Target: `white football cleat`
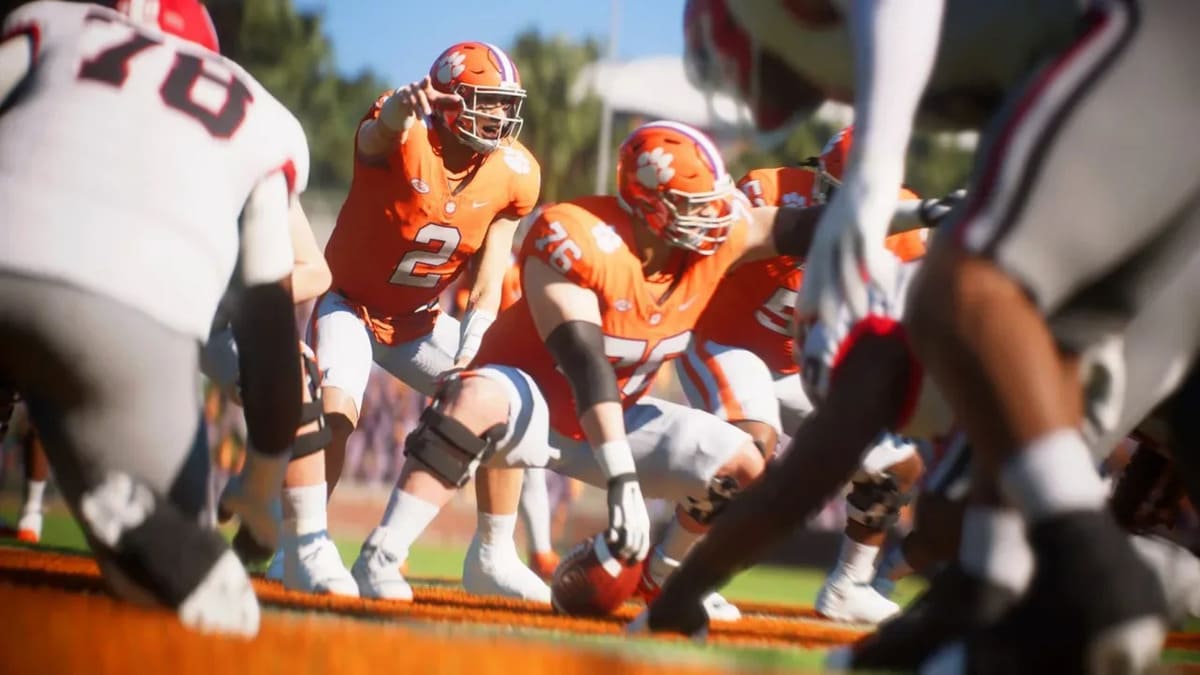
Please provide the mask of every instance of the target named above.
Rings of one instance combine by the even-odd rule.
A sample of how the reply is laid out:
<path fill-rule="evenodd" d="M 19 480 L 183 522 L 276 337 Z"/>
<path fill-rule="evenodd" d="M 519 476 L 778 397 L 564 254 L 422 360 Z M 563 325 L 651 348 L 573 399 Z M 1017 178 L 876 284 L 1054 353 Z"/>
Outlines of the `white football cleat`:
<path fill-rule="evenodd" d="M 214 565 L 201 583 L 178 607 L 178 616 L 183 624 L 204 633 L 213 633 L 252 637 L 258 633 L 260 622 L 260 608 L 249 578 L 241 562 L 232 551 L 226 551 Z"/>
<path fill-rule="evenodd" d="M 18 523 L 16 536 L 18 540 L 28 543 L 38 543 L 43 529 L 43 514 L 39 511 L 29 511 L 21 514 Z"/>
<path fill-rule="evenodd" d="M 366 598 L 405 600 L 412 600 L 413 594 L 411 586 L 406 582 L 400 570 L 406 556 L 400 555 L 388 548 L 388 532 L 386 528 L 377 527 L 370 533 L 350 571 L 357 584 L 360 596 Z"/>
<path fill-rule="evenodd" d="M 507 545 L 484 545 L 477 533 L 471 541 L 463 563 L 462 584 L 467 592 L 479 595 L 491 595 L 545 603 L 551 603 L 551 592 L 549 586 L 534 572 L 522 562 L 511 539 L 506 540 Z"/>
<path fill-rule="evenodd" d="M 886 598 L 868 583 L 854 582 L 846 578 L 828 579 L 818 594 L 814 608 L 821 616 L 834 621 L 850 623 L 879 624 L 899 612 L 900 608 L 898 604 Z"/>
<path fill-rule="evenodd" d="M 351 597 L 359 597 L 359 588 L 355 579 L 346 568 L 335 545 L 326 532 L 322 532 L 288 541 L 283 548 L 283 584 L 287 589 L 316 594 L 328 594 Z"/>
<path fill-rule="evenodd" d="M 718 621 L 731 622 L 740 620 L 742 617 L 740 610 L 733 604 L 716 592 L 712 592 L 703 599 L 702 604 L 708 616 L 711 621 Z"/>

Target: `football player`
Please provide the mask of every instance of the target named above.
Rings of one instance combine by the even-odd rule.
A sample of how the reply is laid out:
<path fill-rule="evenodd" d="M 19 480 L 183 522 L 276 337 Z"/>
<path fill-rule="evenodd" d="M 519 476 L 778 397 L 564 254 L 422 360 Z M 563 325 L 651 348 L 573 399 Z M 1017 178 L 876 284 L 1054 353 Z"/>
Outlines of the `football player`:
<path fill-rule="evenodd" d="M 923 372 L 898 328 L 917 262 L 896 267 L 893 299 L 873 290 L 871 320 L 856 321 L 847 307 L 833 326 L 818 321 L 802 336 L 806 387 L 819 405 L 794 434 L 791 447 L 764 480 L 732 502 L 724 515 L 669 582 L 658 600 L 633 627 L 698 633 L 707 619 L 700 600 L 760 554 L 769 542 L 790 532 L 820 507 L 856 469 L 872 439 L 887 430 L 909 437 L 930 439 L 948 435 L 953 421 L 949 405 Z M 959 561 L 937 575 L 928 592 L 904 614 L 882 625 L 880 632 L 850 653 L 852 666 L 867 668 L 915 669 L 947 637 L 979 623 L 981 608 L 993 613 L 1010 607 L 1027 583 L 1033 566 L 1018 519 L 1003 519 L 991 524 L 963 522 Z M 1125 358 L 1146 366 L 1131 373 L 1123 388 L 1130 403 L 1117 411 L 1118 419 L 1087 431 L 1099 437 L 1096 447 L 1112 447 L 1151 412 L 1151 402 L 1162 400 L 1182 377 L 1172 353 L 1182 344 L 1200 344 L 1200 327 L 1177 311 L 1177 307 L 1200 290 L 1200 275 L 1190 274 L 1176 278 L 1129 329 L 1121 346 Z M 1130 539 L 1142 559 L 1154 568 L 1171 602 L 1171 616 L 1184 616 L 1196 606 L 1189 586 L 1200 574 L 1195 558 L 1179 548 L 1143 538 Z M 965 490 L 964 469 L 971 466 L 961 444 L 952 443 L 921 488 L 960 501 Z M 1087 418 L 1102 420 L 1112 404 L 1103 388 L 1091 387 Z M 1002 543 L 1002 565 L 977 551 L 981 535 Z M 1088 361 L 1112 360 L 1110 354 L 1091 353 Z M 1193 256 L 1192 271 L 1200 271 L 1200 256 Z M 918 528 L 928 515 L 918 508 Z M 946 524 L 935 524 L 934 532 L 945 533 Z"/>
<path fill-rule="evenodd" d="M 1200 9 L 1189 3 L 1099 2 L 855 2 L 844 8 L 831 3 L 697 1 L 691 3 L 696 72 L 719 80 L 732 73 L 736 86 L 752 98 L 768 99 L 778 121 L 831 97 L 855 103 L 858 138 L 844 185 L 831 204 L 813 250 L 801 306 L 832 321 L 844 301 L 857 319 L 866 315 L 870 287 L 883 273 L 882 241 L 887 215 L 904 172 L 904 155 L 914 118 L 986 129 L 966 205 L 932 248 L 906 320 L 917 350 L 983 459 L 968 520 L 986 534 L 1013 517 L 1024 528 L 1038 561 L 1021 604 L 955 655 L 1003 654 L 1048 671 L 1080 668 L 1089 654 L 1106 653 L 1140 668 L 1158 653 L 1164 597 L 1103 507 L 1105 493 L 1079 429 L 1083 408 L 1077 356 L 1121 333 L 1167 282 L 1184 271 L 1200 231 L 1200 210 L 1195 203 L 1200 150 L 1173 140 L 1187 135 L 1200 96 L 1188 80 L 1200 58 L 1192 37 L 1200 21 Z M 1124 173 L 1105 159 L 1114 147 L 1142 154 L 1154 172 L 1132 190 Z M 1006 649 L 1046 625 L 1076 627 L 1052 649 Z M 770 65 L 746 69 L 758 44 L 765 48 Z M 975 543 L 989 553 L 1008 549 L 983 536 Z M 1190 361 L 1192 345 L 1179 342 L 1176 357 Z M 1138 124 L 1114 124 L 1111 119 L 1136 117 Z"/>
<path fill-rule="evenodd" d="M 793 308 L 803 275 L 800 259 L 776 258 L 739 266 L 722 281 L 718 292 L 698 322 L 686 355 L 675 362 L 684 391 L 692 405 L 709 411 L 747 431 L 767 458 L 773 454 L 781 429 L 793 432 L 812 409 L 801 380 L 795 349 Z M 898 606 L 872 587 L 880 547 L 923 469 L 914 445 L 894 436 L 884 434 L 865 458 L 848 499 L 848 521 L 838 560 L 816 600 L 816 611 L 838 621 L 878 623 L 900 610 Z M 737 183 L 755 206 L 802 206 L 825 202 L 840 181 L 853 132 L 849 126 L 830 138 L 814 167 L 786 167 L 752 170 Z M 924 254 L 923 230 L 889 236 L 887 246 L 904 260 Z M 917 199 L 916 195 L 904 189 L 901 199 Z"/>
<path fill-rule="evenodd" d="M 0 388 L 0 447 L 8 440 L 10 425 L 13 430 L 13 444 L 19 448 L 22 455 L 22 501 L 15 531 L 6 524 L 0 524 L 0 532 L 27 543 L 36 543 L 40 541 L 43 525 L 43 503 L 50 472 L 48 459 L 38 433 L 29 420 L 24 406 L 15 392 Z"/>
<path fill-rule="evenodd" d="M 225 503 L 251 527 L 257 540 L 274 545 L 277 531 L 266 506 L 278 493 L 286 452 L 300 415 L 297 337 L 287 285 L 292 259 L 287 222 L 289 205 L 305 187 L 308 175 L 308 146 L 298 121 L 240 66 L 220 56 L 211 22 L 203 6 L 193 0 L 161 0 L 157 3 L 121 2 L 119 12 L 93 4 L 36 1 L 12 11 L 5 22 L 0 45 L 0 225 L 5 243 L 0 252 L 0 379 L 22 393 L 42 437 L 55 477 L 70 508 L 79 519 L 110 589 L 123 598 L 156 601 L 175 609 L 183 623 L 202 630 L 254 635 L 260 611 L 246 572 L 219 533 L 201 526 L 209 463 L 200 426 L 197 350 L 237 264 L 244 287 L 233 322 L 243 360 L 241 388 L 254 452 L 248 454 L 241 487 Z"/>
<path fill-rule="evenodd" d="M 616 196 L 590 196 L 545 207 L 537 217 L 520 253 L 524 297 L 497 320 L 468 371 L 446 381 L 406 442 L 407 461 L 380 526 L 370 534 L 353 568 L 361 587 L 380 597 L 406 597 L 411 593 L 398 568 L 414 540 L 480 465 L 546 467 L 608 490 L 610 548 L 629 563 L 645 559 L 650 549 L 649 519 L 642 493 L 676 502 L 676 517 L 648 565 L 641 594 L 651 598 L 734 493 L 755 481 L 765 461 L 747 433 L 708 413 L 646 395 L 661 364 L 684 353 L 696 322 L 716 290 L 719 280 L 734 264 L 780 255 L 804 255 L 816 211 L 764 208 L 752 212 L 736 188 L 712 142 L 699 131 L 675 122 L 653 122 L 635 129 L 619 148 Z M 705 598 L 705 607 L 725 618 L 737 618 L 738 611 L 713 593 Z"/>
<path fill-rule="evenodd" d="M 540 189 L 540 165 L 517 139 L 523 123 L 519 112 L 526 94 L 516 67 L 503 49 L 481 42 L 463 42 L 451 46 L 435 59 L 427 77 L 381 96 L 365 115 L 356 134 L 354 178 L 325 251 L 333 276 L 332 290 L 317 303 L 310 333 L 323 373 L 323 404 L 332 439 L 327 449 L 327 481 L 331 492 L 341 472 L 346 441 L 356 424 L 372 361 L 423 395 L 432 395 L 439 376 L 470 361 L 497 313 L 517 221 L 534 209 Z M 469 591 L 547 600 L 549 588 L 521 562 L 512 540 L 517 510 L 498 510 L 496 503 L 520 494 L 521 472 L 488 471 L 480 475 L 477 487 L 479 514 L 477 533 L 464 564 L 464 583 Z M 461 323 L 440 311 L 437 298 L 475 258 L 478 270 Z M 331 565 L 306 571 L 316 589 L 333 590 L 334 578 L 341 587 L 346 575 L 328 538 L 311 543 L 326 548 L 328 555 L 301 552 L 300 560 L 329 561 Z M 299 520 L 323 525 L 326 498 L 314 493 L 295 497 Z"/>

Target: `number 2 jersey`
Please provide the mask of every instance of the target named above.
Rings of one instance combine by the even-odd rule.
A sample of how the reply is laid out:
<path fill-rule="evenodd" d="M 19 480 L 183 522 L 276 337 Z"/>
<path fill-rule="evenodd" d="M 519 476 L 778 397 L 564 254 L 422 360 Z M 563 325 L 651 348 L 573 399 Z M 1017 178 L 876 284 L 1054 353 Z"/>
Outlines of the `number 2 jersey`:
<path fill-rule="evenodd" d="M 282 171 L 293 195 L 302 191 L 308 179 L 309 155 L 304 133 L 294 116 L 237 64 L 200 46 L 129 21 L 125 16 L 97 5 L 47 1 L 28 4 L 9 13 L 2 36 L 31 35 L 35 61 L 0 117 L 0 270 L 64 282 L 132 306 L 170 327 L 204 340 L 218 304 L 231 279 L 239 253 L 239 217 L 253 188 L 266 178 Z M 283 242 L 289 242 L 286 222 L 281 222 Z"/>
<path fill-rule="evenodd" d="M 517 261 L 522 266 L 533 257 L 561 272 L 567 280 L 592 291 L 599 301 L 606 356 L 614 365 L 623 406 L 630 407 L 648 391 L 661 364 L 684 353 L 695 324 L 728 268 L 744 253 L 749 212 L 742 201 L 737 202 L 741 216 L 730 229 L 729 238 L 710 257 L 677 249 L 666 268 L 677 273 L 645 277 L 635 242 L 633 221 L 614 196 L 591 196 L 549 206 L 539 214 L 526 237 Z M 472 366 L 503 365 L 520 368 L 536 382 L 549 407 L 551 428 L 571 438 L 582 438 L 571 388 L 539 336 L 525 297 L 501 314 L 486 334 Z"/>
<path fill-rule="evenodd" d="M 744 348 L 754 353 L 776 374 L 790 374 L 800 372 L 794 357 L 794 309 L 803 278 L 801 259 L 785 256 L 742 264 L 728 274 L 695 329 L 695 339 L 702 342 L 710 341 L 727 346 Z M 783 167 L 752 170 L 737 183 L 754 206 L 804 207 L 813 205 L 811 197 L 817 174 L 805 168 Z M 922 232 L 915 231 L 889 236 L 886 241 L 887 247 L 904 261 L 924 255 L 925 247 Z M 899 199 L 917 199 L 914 193 L 903 189 Z"/>
<path fill-rule="evenodd" d="M 378 339 L 385 344 L 400 344 L 429 334 L 438 315 L 437 298 L 465 269 L 465 265 L 482 245 L 490 225 L 497 217 L 519 218 L 528 214 L 536 204 L 540 190 L 540 167 L 531 154 L 515 139 L 486 155 L 472 178 L 455 193 L 449 188 L 439 140 L 432 119 L 424 118 L 411 126 L 402 144 L 399 139 L 387 158 L 375 164 L 356 157 L 352 184 L 324 253 L 333 275 L 332 289 L 358 308 Z M 387 94 L 377 100 L 362 120 L 376 119 Z"/>

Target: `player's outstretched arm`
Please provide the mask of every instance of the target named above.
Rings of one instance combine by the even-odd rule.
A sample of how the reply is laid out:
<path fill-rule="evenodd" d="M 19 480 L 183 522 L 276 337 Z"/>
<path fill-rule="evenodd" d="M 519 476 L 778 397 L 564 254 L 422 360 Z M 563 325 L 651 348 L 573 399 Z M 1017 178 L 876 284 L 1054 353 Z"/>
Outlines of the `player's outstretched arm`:
<path fill-rule="evenodd" d="M 300 421 L 301 395 L 300 371 L 296 366 L 300 359 L 290 283 L 295 260 L 289 223 L 289 190 L 283 172 L 275 172 L 261 181 L 251 194 L 243 210 L 240 263 L 243 291 L 232 320 L 232 325 L 239 349 L 239 368 L 249 439 L 257 450 L 266 455 L 281 454 L 289 447 Z"/>
<path fill-rule="evenodd" d="M 804 208 L 767 206 L 752 208 L 745 250 L 741 258 L 744 262 L 784 255 L 806 258 L 809 252 L 826 205 L 818 205 Z M 947 209 L 922 207 L 928 202 L 934 202 L 938 200 L 900 200 L 897 205 L 887 231 L 889 235 L 933 226 Z"/>
<path fill-rule="evenodd" d="M 356 145 L 360 158 L 368 161 L 386 158 L 398 143 L 404 143 L 406 131 L 422 116 L 432 115 L 435 110 L 462 109 L 464 102 L 460 96 L 436 91 L 427 75 L 422 79 L 394 90 L 382 104 L 378 117 L 366 120 L 360 125 Z"/>
<path fill-rule="evenodd" d="M 315 239 L 311 226 L 298 198 L 293 198 L 289 213 L 289 225 L 294 253 L 294 265 L 291 275 L 291 288 L 294 303 L 299 304 L 318 297 L 330 288 L 332 281 L 331 272 Z"/>
<path fill-rule="evenodd" d="M 242 211 L 240 264 L 243 289 L 231 322 L 238 349 L 241 395 L 247 425 L 249 448 L 239 481 L 221 495 L 221 508 L 238 516 L 257 549 L 272 550 L 277 546 L 278 528 L 269 506 L 278 494 L 302 412 L 302 383 L 299 344 L 293 310 L 291 276 L 295 262 L 289 219 L 291 190 L 281 170 L 264 177 L 251 193 Z"/>
<path fill-rule="evenodd" d="M 869 444 L 899 415 L 911 367 L 906 347 L 901 342 L 866 335 L 839 366 L 837 380 L 824 401 L 794 433 L 790 447 L 780 465 L 765 473 L 764 478 L 735 497 L 663 587 L 661 595 L 650 605 L 648 620 L 650 630 L 696 635 L 704 628 L 708 618 L 700 603 L 707 594 L 723 585 L 732 575 L 754 563 L 769 546 L 805 521 L 851 478 Z"/>
<path fill-rule="evenodd" d="M 855 59 L 855 143 L 851 149 L 841 187 L 830 202 L 812 244 L 798 308 L 803 317 L 819 311 L 824 321 L 834 321 L 842 305 L 848 306 L 856 318 L 868 312 L 868 288 L 886 273 L 889 258 L 883 244 L 903 179 L 905 154 L 915 113 L 933 67 L 939 39 L 943 0 L 908 2 L 904 0 L 850 0 L 850 29 Z"/>
<path fill-rule="evenodd" d="M 480 346 L 483 335 L 495 320 L 500 307 L 505 273 L 510 263 L 513 238 L 519 221 L 512 218 L 498 218 L 489 226 L 482 248 L 479 253 L 478 269 L 474 283 L 470 291 L 460 328 L 460 344 L 455 360 L 455 367 L 465 367 L 474 357 Z"/>
<path fill-rule="evenodd" d="M 525 295 L 540 336 L 571 386 L 581 427 L 608 481 L 609 543 L 620 559 L 641 561 L 648 554 L 650 546 L 650 522 L 638 481 L 632 451 L 627 439 L 616 374 L 605 354 L 599 301 L 593 292 L 570 281 L 539 259 L 529 258 L 524 262 L 523 274 Z"/>

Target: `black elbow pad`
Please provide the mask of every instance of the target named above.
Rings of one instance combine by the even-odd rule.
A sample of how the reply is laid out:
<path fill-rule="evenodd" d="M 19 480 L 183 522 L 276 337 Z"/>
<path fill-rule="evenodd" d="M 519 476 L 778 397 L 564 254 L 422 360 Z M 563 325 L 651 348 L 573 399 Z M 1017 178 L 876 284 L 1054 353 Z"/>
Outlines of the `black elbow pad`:
<path fill-rule="evenodd" d="M 546 346 L 571 386 L 576 403 L 577 412 L 581 413 L 600 402 L 620 402 L 620 397 L 615 373 L 604 352 L 604 339 L 599 324 L 577 320 L 562 323 L 549 334 L 545 341 Z"/>
<path fill-rule="evenodd" d="M 785 207 L 778 210 L 772 229 L 772 240 L 778 254 L 802 258 L 807 257 L 817 224 L 824 209 L 823 205 L 804 208 Z"/>

